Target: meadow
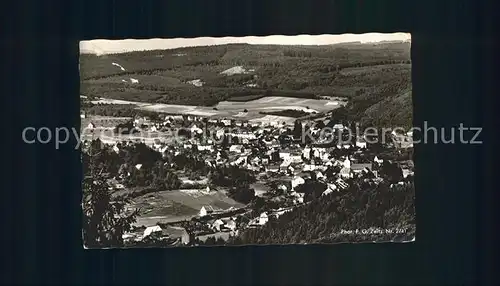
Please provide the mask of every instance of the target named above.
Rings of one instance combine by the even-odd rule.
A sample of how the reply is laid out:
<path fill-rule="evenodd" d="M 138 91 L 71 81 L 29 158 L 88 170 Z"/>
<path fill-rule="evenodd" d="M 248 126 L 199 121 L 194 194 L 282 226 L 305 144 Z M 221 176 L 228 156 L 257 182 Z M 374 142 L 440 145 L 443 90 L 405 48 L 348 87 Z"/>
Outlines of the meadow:
<path fill-rule="evenodd" d="M 80 58 L 81 74 L 81 94 L 92 98 L 101 97 L 121 100 L 176 105 L 204 106 L 208 109 L 218 108 L 221 103 L 227 101 L 249 102 L 271 96 L 307 99 L 320 99 L 324 97 L 343 97 L 348 99 L 347 113 L 351 119 L 360 121 L 367 125 L 412 125 L 410 42 L 383 42 L 381 43 L 351 43 L 322 46 L 287 46 L 235 44 L 125 53 L 98 56 L 89 54 L 82 54 Z M 385 110 L 384 106 L 389 106 L 389 111 Z"/>

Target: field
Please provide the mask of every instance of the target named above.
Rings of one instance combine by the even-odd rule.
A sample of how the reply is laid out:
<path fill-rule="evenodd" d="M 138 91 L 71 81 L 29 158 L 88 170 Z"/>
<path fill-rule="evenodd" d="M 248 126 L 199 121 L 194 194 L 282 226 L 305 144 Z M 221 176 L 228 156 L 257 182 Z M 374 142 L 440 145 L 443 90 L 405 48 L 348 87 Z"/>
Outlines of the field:
<path fill-rule="evenodd" d="M 147 103 L 167 104 L 163 106 L 145 106 L 141 108 L 173 113 L 187 113 L 195 115 L 219 116 L 236 115 L 246 105 L 248 110 L 254 109 L 256 114 L 266 107 L 260 99 L 280 97 L 276 102 L 268 102 L 267 107 L 275 110 L 287 107 L 303 109 L 307 106 L 312 110 L 336 109 L 335 105 L 322 105 L 309 102 L 302 104 L 285 103 L 282 99 L 319 99 L 326 96 L 344 97 L 349 98 L 348 113 L 351 119 L 361 121 L 367 125 L 378 124 L 411 125 L 412 112 L 411 97 L 411 66 L 409 41 L 373 44 L 352 43 L 323 46 L 283 46 L 236 44 L 114 54 L 100 56 L 85 54 L 80 56 L 81 76 L 81 94 L 86 96 Z M 386 113 L 382 107 L 387 104 L 394 112 Z M 246 102 L 239 105 L 235 102 Z"/>
<path fill-rule="evenodd" d="M 267 112 L 285 110 L 299 110 L 308 113 L 315 113 L 329 111 L 344 105 L 345 103 L 335 98 L 330 100 L 322 99 L 309 99 L 272 96 L 268 96 L 244 102 L 238 101 L 223 101 L 218 103 L 214 108 L 202 106 L 178 105 L 170 104 L 148 103 L 110 99 L 99 99 L 91 102 L 94 104 L 116 104 L 125 105 L 130 104 L 135 105 L 140 109 L 147 111 L 159 112 L 169 114 L 181 114 L 208 117 L 223 117 L 242 118 L 266 122 L 273 118 L 279 119 L 282 121 L 290 121 L 290 117 L 280 116 L 264 116 L 260 112 Z"/>
<path fill-rule="evenodd" d="M 136 225 L 146 225 L 144 226 L 154 225 L 159 222 L 164 223 L 186 220 L 191 218 L 197 215 L 202 206 L 210 206 L 216 210 L 225 210 L 232 207 L 237 208 L 243 207 L 243 204 L 234 201 L 221 191 L 213 191 L 209 193 L 200 192 L 197 188 L 196 190 L 182 190 L 164 191 L 147 194 L 134 198 L 128 208 L 140 208 L 140 213 L 137 220 Z"/>

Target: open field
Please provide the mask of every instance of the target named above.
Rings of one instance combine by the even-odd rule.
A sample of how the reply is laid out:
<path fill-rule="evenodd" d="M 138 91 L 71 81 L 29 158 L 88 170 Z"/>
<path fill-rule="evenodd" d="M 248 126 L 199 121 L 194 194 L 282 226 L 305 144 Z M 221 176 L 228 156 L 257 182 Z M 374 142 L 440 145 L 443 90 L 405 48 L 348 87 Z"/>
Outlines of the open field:
<path fill-rule="evenodd" d="M 411 90 L 410 42 L 361 43 L 357 42 L 320 46 L 291 46 L 235 44 L 113 54 L 99 56 L 84 54 L 80 56 L 81 74 L 81 95 L 147 103 L 166 104 L 161 106 L 139 106 L 147 110 L 207 116 L 237 116 L 242 107 L 233 103 L 228 106 L 227 102 L 246 102 L 248 110 L 256 109 L 245 116 L 251 118 L 260 118 L 257 113 L 266 106 L 259 105 L 259 99 L 275 96 L 293 98 L 312 99 L 327 96 L 348 97 L 349 101 L 348 115 L 350 119 L 372 125 L 383 125 L 389 122 L 404 126 L 411 125 L 411 99 L 407 96 Z M 284 107 L 303 109 L 307 106 L 312 110 L 322 111 L 326 106 L 319 107 L 312 103 L 302 104 L 285 104 L 274 102 L 270 111 Z M 382 101 L 401 111 L 392 117 L 379 108 Z M 216 113 L 213 107 L 219 108 Z"/>
<path fill-rule="evenodd" d="M 233 200 L 221 191 L 215 191 L 208 193 L 200 192 L 200 190 L 174 190 L 172 191 L 165 191 L 150 193 L 134 198 L 128 208 L 137 208 L 141 209 L 140 214 L 135 225 L 153 225 L 159 222 L 163 223 L 179 221 L 189 219 L 197 215 L 202 206 L 210 206 L 216 210 L 225 210 L 232 207 L 237 208 L 243 207 L 244 205 Z"/>
<path fill-rule="evenodd" d="M 244 102 L 236 101 L 225 101 L 219 102 L 215 108 L 200 106 L 181 105 L 149 103 L 110 99 L 100 99 L 92 101 L 93 104 L 129 104 L 136 105 L 138 109 L 169 114 L 181 114 L 208 117 L 217 117 L 242 118 L 250 120 L 262 120 L 267 121 L 271 119 L 269 116 L 263 116 L 260 112 L 278 111 L 285 110 L 299 110 L 310 113 L 318 113 L 332 110 L 341 106 L 345 105 L 345 102 L 335 99 L 328 100 L 326 99 L 309 99 L 271 96 L 261 98 Z M 291 119 L 283 116 L 283 120 L 287 121 Z"/>
<path fill-rule="evenodd" d="M 263 111 L 292 109 L 301 110 L 308 112 L 322 112 L 331 110 L 339 105 L 339 101 L 331 100 L 308 99 L 272 96 L 268 96 L 261 98 L 245 102 L 222 101 L 217 106 L 218 109 L 223 110 L 234 110 L 238 111 L 246 109 L 249 110 Z"/>
<path fill-rule="evenodd" d="M 254 189 L 256 197 L 257 196 L 262 196 L 266 194 L 270 189 L 270 188 L 263 183 L 261 182 L 252 183 L 250 187 Z"/>

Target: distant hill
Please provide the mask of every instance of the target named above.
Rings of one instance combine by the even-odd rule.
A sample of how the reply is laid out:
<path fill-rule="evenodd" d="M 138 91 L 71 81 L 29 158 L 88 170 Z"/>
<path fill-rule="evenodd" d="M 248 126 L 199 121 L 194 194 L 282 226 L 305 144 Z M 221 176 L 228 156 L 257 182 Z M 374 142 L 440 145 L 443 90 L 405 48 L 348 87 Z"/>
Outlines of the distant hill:
<path fill-rule="evenodd" d="M 350 115 L 366 122 L 405 122 L 411 125 L 411 119 L 406 118 L 411 112 L 411 76 L 410 43 L 398 41 L 375 44 L 354 42 L 332 45 L 310 46 L 258 45 L 236 44 L 190 47 L 165 50 L 143 51 L 99 56 L 92 54 L 82 54 L 80 58 L 81 82 L 81 94 L 85 95 L 137 101 L 210 106 L 234 96 L 245 96 L 259 94 L 271 94 L 277 91 L 283 94 L 292 93 L 294 97 L 337 96 L 350 98 Z"/>

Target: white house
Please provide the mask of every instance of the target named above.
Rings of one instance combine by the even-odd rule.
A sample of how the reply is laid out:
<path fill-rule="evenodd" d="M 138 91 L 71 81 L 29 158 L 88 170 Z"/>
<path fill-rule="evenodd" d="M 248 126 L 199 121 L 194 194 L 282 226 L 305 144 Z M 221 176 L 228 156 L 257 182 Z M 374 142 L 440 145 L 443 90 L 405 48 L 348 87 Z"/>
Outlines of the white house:
<path fill-rule="evenodd" d="M 190 129 L 191 132 L 194 133 L 200 134 L 203 133 L 203 130 L 194 124 L 193 124 Z"/>
<path fill-rule="evenodd" d="M 403 177 L 406 178 L 410 175 L 413 175 L 413 172 L 411 170 L 404 168 L 402 169 Z"/>
<path fill-rule="evenodd" d="M 362 148 L 363 149 L 367 147 L 367 143 L 364 141 L 356 141 L 356 145 L 358 148 Z"/>
<path fill-rule="evenodd" d="M 224 223 L 221 219 L 217 219 L 212 225 L 212 229 L 213 228 L 218 231 L 220 231 L 221 226 L 225 225 L 224 224 Z"/>
<path fill-rule="evenodd" d="M 242 145 L 232 145 L 229 150 L 230 152 L 241 153 L 242 153 L 244 149 Z"/>
<path fill-rule="evenodd" d="M 138 170 L 140 170 L 142 168 L 142 164 L 138 164 L 134 166 L 136 167 L 135 168 Z"/>
<path fill-rule="evenodd" d="M 151 226 L 146 228 L 143 234 L 143 237 L 146 237 L 152 234 L 153 233 L 157 232 L 161 232 L 163 231 L 161 227 L 157 225 L 153 226 Z"/>
<path fill-rule="evenodd" d="M 339 178 L 339 179 L 336 180 L 336 184 L 342 189 L 346 189 L 349 185 L 346 182 Z"/>
<path fill-rule="evenodd" d="M 329 188 L 327 188 L 322 194 L 321 196 L 325 196 L 333 192 L 333 190 Z"/>
<path fill-rule="evenodd" d="M 278 189 L 282 190 L 283 191 L 287 191 L 287 189 L 286 185 L 283 184 L 279 186 Z"/>
<path fill-rule="evenodd" d="M 378 164 L 382 164 L 383 162 L 383 160 L 378 158 L 379 157 L 375 156 L 374 161 L 374 162 Z"/>
<path fill-rule="evenodd" d="M 266 212 L 262 212 L 264 213 L 260 213 L 262 214 L 260 215 L 258 224 L 263 225 L 267 223 L 269 219 L 267 214 Z"/>
<path fill-rule="evenodd" d="M 227 221 L 224 226 L 229 229 L 233 231 L 236 229 L 236 222 L 232 219 L 231 219 Z"/>
<path fill-rule="evenodd" d="M 351 169 L 348 167 L 343 167 L 340 171 L 340 176 L 343 178 L 351 178 L 352 176 Z"/>
<path fill-rule="evenodd" d="M 329 191 L 327 192 L 330 193 L 337 190 L 337 186 L 336 185 L 332 183 L 328 183 L 327 186 L 327 190 L 325 190 L 325 192 Z"/>
<path fill-rule="evenodd" d="M 303 171 L 307 172 L 308 171 L 313 171 L 317 169 L 321 169 L 322 167 L 318 165 L 312 164 L 305 164 L 303 167 Z"/>
<path fill-rule="evenodd" d="M 311 148 L 307 147 L 303 149 L 302 154 L 306 159 L 310 159 L 311 153 Z"/>
<path fill-rule="evenodd" d="M 348 168 L 352 167 L 351 166 L 351 163 L 349 159 L 347 158 L 346 158 L 343 163 L 343 167 Z"/>
<path fill-rule="evenodd" d="M 94 129 L 95 127 L 95 125 L 91 122 L 90 122 L 87 127 L 89 129 Z"/>
<path fill-rule="evenodd" d="M 212 208 L 208 206 L 207 207 L 203 206 L 200 210 L 199 212 L 199 216 L 202 217 L 203 217 L 213 212 L 213 208 Z"/>
<path fill-rule="evenodd" d="M 301 177 L 299 176 L 297 176 L 293 178 L 291 182 L 291 186 L 292 190 L 293 190 L 300 185 L 304 184 L 305 182 L 305 180 Z"/>
<path fill-rule="evenodd" d="M 218 129 L 217 129 L 215 133 L 215 136 L 218 138 L 220 138 L 224 136 L 225 132 L 226 131 L 222 128 Z"/>
<path fill-rule="evenodd" d="M 333 127 L 334 130 L 343 130 L 344 128 L 345 127 L 341 124 L 335 124 Z"/>
<path fill-rule="evenodd" d="M 288 160 L 289 156 L 290 158 L 290 154 L 289 152 L 285 152 L 281 151 L 280 153 L 279 151 L 279 158 L 284 160 Z"/>
<path fill-rule="evenodd" d="M 214 146 L 212 145 L 197 145 L 198 152 L 199 151 L 212 151 L 214 150 Z"/>
<path fill-rule="evenodd" d="M 318 171 L 316 174 L 316 178 L 319 179 L 324 179 L 325 177 L 321 171 Z"/>

